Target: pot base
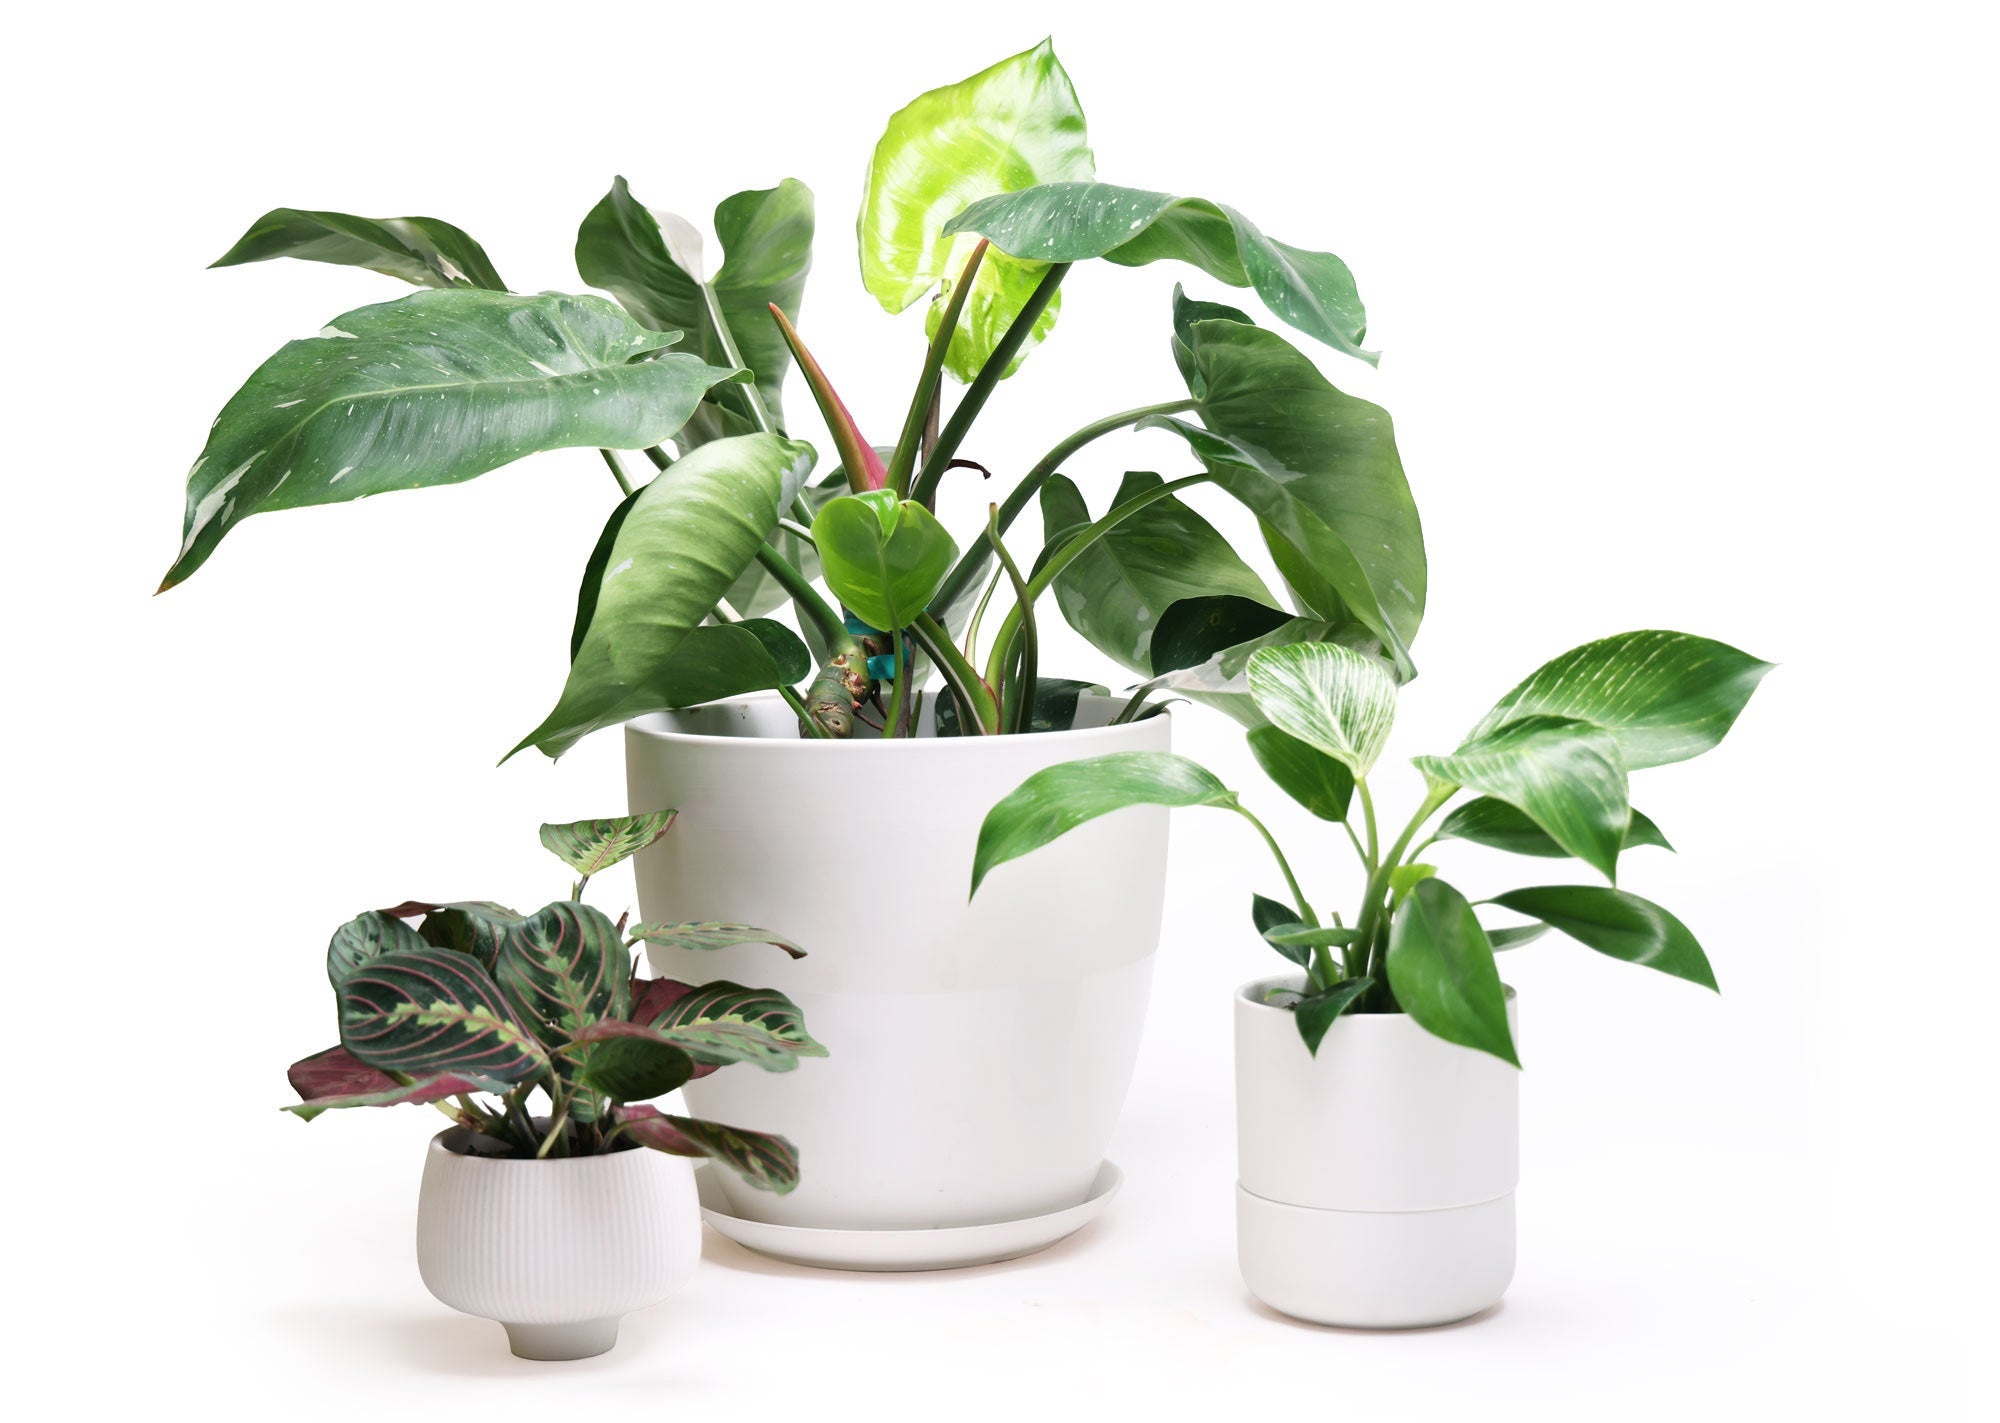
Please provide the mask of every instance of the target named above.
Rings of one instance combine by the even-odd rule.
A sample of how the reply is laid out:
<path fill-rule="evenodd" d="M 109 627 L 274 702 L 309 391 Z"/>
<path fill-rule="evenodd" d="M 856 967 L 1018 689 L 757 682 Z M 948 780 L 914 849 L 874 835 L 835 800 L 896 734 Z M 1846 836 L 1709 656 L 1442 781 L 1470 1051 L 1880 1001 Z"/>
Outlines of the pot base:
<path fill-rule="evenodd" d="M 1311 1323 L 1370 1329 L 1416 1328 L 1457 1322 L 1498 1303 L 1512 1279 L 1515 1263 L 1515 1205 L 1513 1193 L 1473 1205 L 1430 1211 L 1370 1212 L 1311 1209 L 1268 1200 L 1237 1186 L 1239 1268 L 1253 1295 L 1277 1311 Z"/>
<path fill-rule="evenodd" d="M 518 1357 L 538 1361 L 567 1361 L 594 1357 L 609 1351 L 617 1342 L 621 1316 L 611 1316 L 606 1318 L 553 1324 L 533 1324 L 503 1323 L 512 1352 Z"/>

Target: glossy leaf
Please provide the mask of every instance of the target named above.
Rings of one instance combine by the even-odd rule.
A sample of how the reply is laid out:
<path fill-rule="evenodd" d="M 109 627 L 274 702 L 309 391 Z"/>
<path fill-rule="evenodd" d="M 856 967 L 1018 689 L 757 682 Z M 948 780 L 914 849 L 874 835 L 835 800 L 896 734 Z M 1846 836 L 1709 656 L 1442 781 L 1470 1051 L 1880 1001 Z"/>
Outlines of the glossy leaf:
<path fill-rule="evenodd" d="M 1390 871 L 1389 882 L 1392 906 L 1399 905 L 1419 883 L 1435 876 L 1437 867 L 1422 863 L 1411 863 L 1398 866 Z"/>
<path fill-rule="evenodd" d="M 1626 774 L 1613 734 L 1589 723 L 1548 716 L 1534 716 L 1506 724 L 1497 730 L 1467 742 L 1451 755 L 1415 757 L 1415 764 L 1434 782 L 1469 787 L 1517 807 L 1565 850 L 1613 879 L 1631 818 Z"/>
<path fill-rule="evenodd" d="M 719 979 L 678 996 L 659 1010 L 647 1025 L 667 1041 L 686 1051 L 695 1062 L 718 1066 L 747 1061 L 770 1071 L 790 1071 L 802 1057 L 825 1057 L 828 1051 L 810 1036 L 798 1006 L 775 989 L 751 988 Z"/>
<path fill-rule="evenodd" d="M 351 972 L 385 953 L 401 950 L 422 950 L 427 944 L 418 933 L 388 911 L 367 911 L 342 925 L 334 932 L 329 943 L 326 964 L 328 978 L 336 988 Z"/>
<path fill-rule="evenodd" d="M 1609 887 L 1584 885 L 1538 887 L 1513 891 L 1494 898 L 1491 902 L 1538 920 L 1611 957 L 1652 968 L 1714 990 L 1718 987 L 1706 955 L 1685 925 L 1661 906 L 1631 893 Z"/>
<path fill-rule="evenodd" d="M 1771 665 L 1727 645 L 1689 634 L 1641 630 L 1582 645 L 1545 664 L 1497 704 L 1470 734 L 1475 738 L 1522 718 L 1547 715 L 1586 721 L 1605 728 L 1616 740 L 1625 766 L 1634 770 L 1688 759 L 1720 743 Z"/>
<path fill-rule="evenodd" d="M 1399 1006 L 1427 1031 L 1447 1041 L 1483 1051 L 1519 1066 L 1507 1019 L 1505 996 L 1489 941 L 1469 903 L 1450 885 L 1433 877 L 1418 884 L 1394 915 L 1386 963 L 1389 981 Z"/>
<path fill-rule="evenodd" d="M 713 1159 L 736 1170 L 748 1185 L 780 1194 L 789 1193 L 799 1182 L 799 1163 L 796 1148 L 783 1136 L 739 1129 L 691 1118 L 664 1114 L 649 1105 L 619 1106 L 615 1115 L 627 1135 L 646 1147 L 681 1156 Z"/>
<path fill-rule="evenodd" d="M 1320 992 L 1303 995 L 1292 1005 L 1296 1026 L 1310 1054 L 1315 1056 L 1327 1032 L 1337 1018 L 1351 1009 L 1373 986 L 1373 979 L 1365 975 L 1341 981 Z"/>
<path fill-rule="evenodd" d="M 800 461 L 813 461 L 811 446 L 758 433 L 706 444 L 683 458 L 620 507 L 591 561 L 579 599 L 579 626 L 570 673 L 557 707 L 523 742 L 556 757 L 590 731 L 644 714 L 779 685 L 788 679 L 763 637 L 742 625 L 700 626 L 776 525 L 788 475 Z"/>
<path fill-rule="evenodd" d="M 647 1033 L 609 1035 L 591 1046 L 576 1076 L 584 1086 L 617 1102 L 644 1102 L 675 1090 L 694 1077 L 694 1061 L 681 1048 Z"/>
<path fill-rule="evenodd" d="M 422 916 L 416 932 L 425 944 L 473 955 L 490 972 L 494 966 L 500 944 L 509 928 L 522 917 L 511 909 L 490 901 L 471 901 L 439 904 L 420 901 L 408 901 L 384 912 L 405 920 Z"/>
<path fill-rule="evenodd" d="M 1275 941 L 1270 937 L 1272 933 L 1290 928 L 1299 923 L 1296 907 L 1253 893 L 1252 918 L 1259 935 L 1287 960 L 1301 967 L 1310 969 L 1311 955 L 1309 947 Z"/>
<path fill-rule="evenodd" d="M 1357 776 L 1365 776 L 1373 766 L 1393 725 L 1398 687 L 1393 674 L 1380 660 L 1336 643 L 1309 642 L 1259 650 L 1248 662 L 1247 677 L 1251 694 L 1259 709 L 1274 726 L 1348 767 Z"/>
<path fill-rule="evenodd" d="M 1252 642 L 1293 621 L 1292 615 L 1264 602 L 1231 595 L 1185 597 L 1169 605 L 1160 615 L 1149 643 L 1150 673 L 1157 675 L 1196 666 L 1229 648 Z"/>
<path fill-rule="evenodd" d="M 1324 947 L 1347 947 L 1358 941 L 1359 936 L 1356 930 L 1339 927 L 1314 926 L 1296 920 L 1275 925 L 1264 932 L 1266 940 L 1276 946 L 1311 948 Z"/>
<path fill-rule="evenodd" d="M 421 1077 L 442 1073 L 469 1074 L 512 1083 L 536 1077 L 547 1068 L 546 1052 L 512 1010 L 494 979 L 469 955 L 430 946 L 386 952 L 349 972 L 336 987 L 342 1045 L 360 1062 L 383 1071 Z"/>
<path fill-rule="evenodd" d="M 1559 859 L 1570 854 L 1523 812 L 1505 801 L 1483 797 L 1457 806 L 1441 821 L 1434 835 L 1439 839 L 1458 839 L 1518 854 Z M 1673 849 L 1653 820 L 1634 808 L 1623 842 L 1625 851 L 1642 845 Z"/>
<path fill-rule="evenodd" d="M 955 84 L 929 91 L 893 114 L 874 151 L 866 174 L 858 232 L 863 283 L 888 312 L 901 312 L 962 269 L 977 239 L 946 236 L 946 222 L 976 199 L 1041 183 L 1088 178 L 1095 173 L 1081 106 L 1049 40 Z M 994 350 L 1039 280 L 1047 262 L 992 253 L 980 264 L 946 356 L 946 370 L 968 382 Z M 1022 356 L 1055 324 L 1058 303 L 1052 301 L 1037 321 Z M 936 303 L 930 319 L 937 322 L 943 304 Z"/>
<path fill-rule="evenodd" d="M 791 595 L 759 562 L 752 562 L 730 587 L 725 597 L 730 606 L 747 618 L 759 618 L 789 604 Z M 806 526 L 833 499 L 850 491 L 843 470 L 838 468 L 801 490 L 795 501 L 787 501 L 783 510 L 797 517 L 796 504 L 802 504 Z M 816 549 L 808 539 L 781 527 L 770 536 L 768 543 L 811 582 L 823 577 Z"/>
<path fill-rule="evenodd" d="M 814 225 L 813 194 L 803 183 L 787 178 L 773 189 L 739 192 L 714 209 L 713 227 L 724 254 L 712 279 L 702 266 L 699 235 L 681 219 L 652 212 L 631 194 L 625 178 L 617 177 L 608 195 L 587 215 L 578 232 L 575 259 L 584 282 L 612 293 L 637 321 L 654 329 L 687 331 L 687 349 L 714 365 L 734 366 L 702 287 L 712 282 L 715 303 L 768 411 L 783 429 L 781 394 L 791 355 L 768 313 L 774 304 L 795 320 L 810 267 Z M 710 396 L 713 401 L 745 423 L 754 420 L 751 405 L 742 389 L 723 385 Z M 703 441 L 730 433 L 712 421 Z M 663 231 L 663 222 L 675 232 L 674 242 Z"/>
<path fill-rule="evenodd" d="M 1209 522 L 1173 495 L 1150 503 L 1100 536 L 1062 569 L 1052 587 L 1065 620 L 1098 649 L 1132 671 L 1148 676 L 1154 669 L 1151 651 L 1153 634 L 1165 610 L 1194 596 L 1227 596 L 1267 606 L 1274 599 L 1262 581 Z M 1047 556 L 1092 521 L 1088 507 L 1075 483 L 1058 473 L 1045 484 L 1040 495 Z M 1114 507 L 1160 486 L 1163 481 L 1156 473 L 1127 473 L 1110 505 Z"/>
<path fill-rule="evenodd" d="M 1146 692 L 1165 689 L 1226 714 L 1248 729 L 1270 725 L 1250 695 L 1247 678 L 1247 662 L 1261 649 L 1340 636 L 1341 630 L 1320 619 L 1292 618 L 1247 641 L 1222 648 L 1202 662 L 1159 674 L 1140 686 Z"/>
<path fill-rule="evenodd" d="M 1337 255 L 1292 247 L 1270 238 L 1236 210 L 1210 201 L 1100 183 L 1051 181 L 1022 191 L 999 194 L 973 204 L 946 225 L 946 232 L 984 235 L 1001 252 L 1048 263 L 1081 261 L 1101 257 L 1120 265 L 1137 266 L 1168 259 L 1187 262 L 1232 286 L 1253 288 L 1272 312 L 1294 327 L 1339 350 L 1373 364 L 1376 355 L 1361 348 L 1367 321 L 1351 272 Z"/>
<path fill-rule="evenodd" d="M 560 1045 L 600 1018 L 624 1018 L 629 1008 L 629 961 L 622 935 L 610 919 L 589 904 L 559 900 L 512 925 L 499 950 L 494 976 L 545 1044 Z"/>
<path fill-rule="evenodd" d="M 438 219 L 425 217 L 371 219 L 338 212 L 276 208 L 259 218 L 227 253 L 210 266 L 225 267 L 284 257 L 371 269 L 419 286 L 437 288 L 467 287 L 495 291 L 508 290 L 481 246 L 462 230 Z"/>
<path fill-rule="evenodd" d="M 553 294 L 525 296 L 459 289 L 425 292 L 343 314 L 318 337 L 291 342 L 260 367 L 222 410 L 188 478 L 183 545 L 161 586 L 172 587 L 201 566 L 228 530 L 252 514 L 350 500 L 384 492 L 458 483 L 538 451 L 570 447 L 642 448 L 666 439 L 682 426 L 706 391 L 733 374 L 690 355 L 663 351 L 677 336 L 646 330 L 602 298 Z"/>
<path fill-rule="evenodd" d="M 886 630 L 903 628 L 920 614 L 957 559 L 958 549 L 950 534 L 929 510 L 915 500 L 899 500 L 893 491 L 879 489 L 830 501 L 814 521 L 813 534 L 828 587 L 850 611 L 872 627 Z"/>
<path fill-rule="evenodd" d="M 1486 930 L 1491 948 L 1496 952 L 1517 948 L 1543 937 L 1548 931 L 1549 926 L 1541 922 L 1528 925 L 1491 928 Z"/>
<path fill-rule="evenodd" d="M 631 929 L 627 937 L 661 947 L 694 951 L 712 951 L 748 943 L 768 944 L 781 949 L 795 959 L 806 957 L 806 951 L 788 939 L 748 925 L 710 921 L 675 923 L 643 923 Z"/>
<path fill-rule="evenodd" d="M 1355 784 L 1353 773 L 1346 764 L 1274 726 L 1264 726 L 1250 730 L 1247 743 L 1260 766 L 1278 787 L 1320 819 L 1335 822 L 1345 821 Z"/>
<path fill-rule="evenodd" d="M 511 1084 L 477 1075 L 441 1074 L 405 1083 L 359 1061 L 343 1047 L 334 1047 L 292 1065 L 287 1078 L 302 1100 L 284 1108 L 307 1120 L 334 1109 L 428 1103 L 471 1092 L 505 1093 Z"/>
<path fill-rule="evenodd" d="M 562 824 L 544 823 L 540 828 L 541 844 L 587 878 L 615 865 L 659 840 L 674 822 L 677 812 L 671 809 L 651 813 Z"/>
<path fill-rule="evenodd" d="M 1234 808 L 1237 797 L 1208 771 L 1188 758 L 1165 752 L 1120 752 L 1051 766 L 1030 776 L 986 814 L 979 834 L 971 883 L 972 895 L 994 867 L 1045 846 L 1080 825 L 1110 812 L 1136 805 L 1175 807 L 1206 805 Z"/>

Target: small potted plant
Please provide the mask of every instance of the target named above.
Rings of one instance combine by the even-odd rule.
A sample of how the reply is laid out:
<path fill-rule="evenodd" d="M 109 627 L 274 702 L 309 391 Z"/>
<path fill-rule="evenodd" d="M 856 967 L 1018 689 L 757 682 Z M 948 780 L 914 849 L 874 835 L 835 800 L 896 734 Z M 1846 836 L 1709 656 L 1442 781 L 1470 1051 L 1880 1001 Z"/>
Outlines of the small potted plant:
<path fill-rule="evenodd" d="M 719 981 L 700 987 L 632 974 L 633 947 L 645 938 L 699 949 L 760 940 L 799 954 L 797 947 L 748 926 L 717 923 L 649 924 L 626 930 L 580 898 L 590 876 L 660 838 L 675 817 L 665 813 L 542 827 L 542 840 L 580 873 L 571 897 L 523 916 L 492 902 L 410 903 L 362 914 L 333 933 L 326 964 L 339 1007 L 340 1044 L 294 1064 L 288 1076 L 301 1101 L 287 1109 L 308 1120 L 336 1108 L 428 1103 L 453 1123 L 431 1141 L 423 1172 L 418 1223 L 418 1264 L 429 1290 L 452 1308 L 502 1322 L 515 1355 L 544 1360 L 587 1358 L 612 1348 L 623 1314 L 656 1302 L 688 1282 L 700 1254 L 701 1224 L 691 1158 L 712 1158 L 755 1189 L 783 1194 L 798 1184 L 798 1154 L 784 1137 L 663 1112 L 651 1101 L 725 1065 L 748 1063 L 778 1073 L 824 1052 L 784 994 Z"/>
<path fill-rule="evenodd" d="M 1248 734 L 1251 750 L 1274 783 L 1319 818 L 1340 825 L 1365 877 L 1360 903 L 1322 919 L 1265 825 L 1211 773 L 1188 759 L 1164 753 L 1109 755 L 1039 771 L 991 810 L 982 828 L 972 890 L 994 869 L 1109 811 L 1132 805 L 1220 807 L 1244 817 L 1272 848 L 1289 898 L 1253 898 L 1253 923 L 1293 971 L 1245 985 L 1236 993 L 1239 1266 L 1252 1292 L 1276 1310 L 1317 1323 L 1406 1328 L 1463 1319 L 1498 1301 L 1513 1276 L 1518 1152 L 1516 1007 L 1494 957 L 1553 928 L 1600 952 L 1715 990 L 1715 975 L 1693 934 L 1664 908 L 1614 885 L 1619 854 L 1635 846 L 1668 846 L 1658 826 L 1629 803 L 1628 772 L 1689 758 L 1720 742 L 1770 665 L 1710 639 L 1649 630 L 1588 643 L 1547 663 L 1497 703 L 1450 754 L 1415 757 L 1425 793 L 1400 831 L 1379 826 L 1369 779 L 1392 723 L 1399 684 L 1381 660 L 1347 646 L 1319 642 L 1259 650 L 1246 660 L 1244 692 L 1267 723 Z M 1534 885 L 1474 904 L 1437 874 L 1428 852 L 1458 840 L 1531 857 L 1580 859 L 1608 883 Z M 1476 910 L 1489 904 L 1529 922 L 1489 928 Z"/>

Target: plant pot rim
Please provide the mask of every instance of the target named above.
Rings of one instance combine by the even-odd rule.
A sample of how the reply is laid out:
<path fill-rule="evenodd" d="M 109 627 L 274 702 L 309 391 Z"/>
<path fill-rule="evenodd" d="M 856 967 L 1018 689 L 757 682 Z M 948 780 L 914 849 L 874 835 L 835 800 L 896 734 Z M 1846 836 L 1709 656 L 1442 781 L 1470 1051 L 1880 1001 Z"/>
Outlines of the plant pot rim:
<path fill-rule="evenodd" d="M 773 748 L 799 748 L 810 754 L 908 754 L 911 748 L 932 748 L 944 754 L 971 754 L 974 748 L 1050 738 L 1116 740 L 1149 721 L 1172 715 L 1164 708 L 1143 719 L 1119 724 L 1000 736 L 977 735 L 949 737 L 925 736 L 886 739 L 875 737 L 841 739 L 791 738 L 750 735 L 722 735 L 674 730 L 657 724 L 662 717 L 675 714 L 656 712 L 623 723 L 626 733 L 669 745 L 757 745 Z M 779 701 L 776 692 L 762 692 L 712 701 L 683 712 Z M 1085 695 L 1079 702 L 1123 704 L 1127 697 Z"/>
<path fill-rule="evenodd" d="M 1306 981 L 1303 973 L 1264 976 L 1239 985 L 1235 996 L 1263 1013 L 1291 1015 L 1292 1008 L 1281 1007 L 1264 1002 L 1262 995 L 1273 987 L 1302 992 Z M 1357 1013 L 1343 1013 L 1337 1021 L 1343 1023 L 1410 1023 L 1414 1021 L 1407 1013 Z M 1504 997 L 1511 1003 L 1517 996 L 1516 988 L 1503 982 Z"/>

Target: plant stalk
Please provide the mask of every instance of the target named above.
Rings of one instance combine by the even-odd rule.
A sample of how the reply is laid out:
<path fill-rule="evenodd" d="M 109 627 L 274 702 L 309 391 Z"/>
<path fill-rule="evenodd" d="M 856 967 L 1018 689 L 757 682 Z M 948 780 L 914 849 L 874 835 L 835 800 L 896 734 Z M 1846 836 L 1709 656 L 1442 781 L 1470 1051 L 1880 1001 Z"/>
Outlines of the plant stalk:
<path fill-rule="evenodd" d="M 1003 705 L 1012 709 L 1007 730 L 1018 734 L 1026 732 L 1031 724 L 1038 677 L 1038 637 L 1033 608 L 1035 595 L 1001 540 L 998 527 L 998 505 L 990 503 L 987 537 L 1013 588 L 1020 617 L 1020 652 L 1018 664 L 1004 680 L 999 677 L 999 669 L 989 662 L 987 681 L 1002 693 Z"/>
<path fill-rule="evenodd" d="M 1000 729 L 999 706 L 993 692 L 952 642 L 948 632 L 930 613 L 924 612 L 906 630 L 939 668 L 941 674 L 953 690 L 962 718 L 970 720 L 984 734 L 996 734 Z"/>
<path fill-rule="evenodd" d="M 982 238 L 967 260 L 947 302 L 938 331 L 929 344 L 920 377 L 888 468 L 888 485 L 901 498 L 908 497 L 911 478 L 935 408 L 945 359 L 974 277 L 990 244 Z"/>
<path fill-rule="evenodd" d="M 599 452 L 620 488 L 622 495 L 629 497 L 633 492 L 633 487 L 615 453 L 607 448 L 600 448 Z"/>
<path fill-rule="evenodd" d="M 746 369 L 731 330 L 721 311 L 718 299 L 711 283 L 703 282 L 701 288 L 708 314 L 729 365 L 733 367 Z M 755 381 L 756 372 L 751 372 L 751 380 L 744 385 L 744 391 L 754 419 L 760 430 L 766 433 L 777 433 L 775 423 Z"/>

